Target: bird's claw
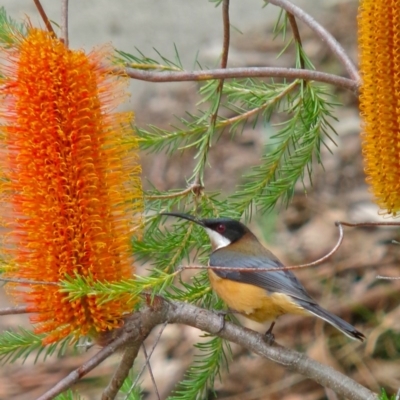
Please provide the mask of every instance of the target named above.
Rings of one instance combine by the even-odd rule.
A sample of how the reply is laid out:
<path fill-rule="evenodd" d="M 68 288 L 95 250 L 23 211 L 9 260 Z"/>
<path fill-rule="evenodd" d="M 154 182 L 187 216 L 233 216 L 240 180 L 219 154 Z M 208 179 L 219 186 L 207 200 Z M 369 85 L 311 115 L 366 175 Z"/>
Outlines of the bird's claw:
<path fill-rule="evenodd" d="M 275 341 L 275 336 L 272 332 L 273 329 L 275 325 L 275 321 L 273 322 L 272 322 L 269 328 L 266 332 L 264 336 L 264 339 L 267 344 L 272 345 Z"/>

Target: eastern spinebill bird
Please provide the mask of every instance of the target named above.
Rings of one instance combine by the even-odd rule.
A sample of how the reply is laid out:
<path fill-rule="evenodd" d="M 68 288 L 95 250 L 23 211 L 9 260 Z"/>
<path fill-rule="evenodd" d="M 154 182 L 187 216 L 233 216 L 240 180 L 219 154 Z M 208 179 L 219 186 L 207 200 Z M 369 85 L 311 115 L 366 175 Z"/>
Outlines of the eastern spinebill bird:
<path fill-rule="evenodd" d="M 257 322 L 273 321 L 282 314 L 314 315 L 326 321 L 351 338 L 363 341 L 365 336 L 352 325 L 321 307 L 316 303 L 293 273 L 289 270 L 268 271 L 268 269 L 284 267 L 277 257 L 263 246 L 256 237 L 245 225 L 238 221 L 230 218 L 199 219 L 187 214 L 166 212 L 161 215 L 173 216 L 191 221 L 203 227 L 209 236 L 212 247 L 212 251 L 209 261 L 209 267 L 228 267 L 232 269 L 208 269 L 210 283 L 213 289 L 229 308 Z M 257 271 L 253 268 L 259 268 L 264 270 Z M 248 267 L 252 271 L 245 271 Z"/>

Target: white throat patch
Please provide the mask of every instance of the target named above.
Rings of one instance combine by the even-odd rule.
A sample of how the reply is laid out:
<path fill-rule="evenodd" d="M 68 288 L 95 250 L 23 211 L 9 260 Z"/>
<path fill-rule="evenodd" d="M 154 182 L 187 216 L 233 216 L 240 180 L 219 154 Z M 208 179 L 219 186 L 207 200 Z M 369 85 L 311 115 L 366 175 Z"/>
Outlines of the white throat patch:
<path fill-rule="evenodd" d="M 217 250 L 217 249 L 225 247 L 231 244 L 230 240 L 226 238 L 220 234 L 215 231 L 208 228 L 204 228 L 210 239 L 212 246 L 213 250 Z"/>

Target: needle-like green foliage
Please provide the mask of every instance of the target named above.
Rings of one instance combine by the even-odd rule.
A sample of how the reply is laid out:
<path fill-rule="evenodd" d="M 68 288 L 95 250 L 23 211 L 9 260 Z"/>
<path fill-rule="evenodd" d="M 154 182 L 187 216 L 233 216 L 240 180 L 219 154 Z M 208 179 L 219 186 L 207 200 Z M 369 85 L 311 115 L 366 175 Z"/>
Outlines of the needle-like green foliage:
<path fill-rule="evenodd" d="M 84 400 L 84 397 L 81 396 L 77 393 L 71 390 L 69 390 L 55 397 L 55 400 Z"/>
<path fill-rule="evenodd" d="M 182 380 L 173 394 L 167 400 L 183 400 L 185 399 L 200 400 L 208 398 L 208 393 L 213 391 L 215 378 L 220 375 L 220 369 L 228 367 L 228 359 L 231 355 L 229 343 L 218 337 L 214 337 L 204 342 L 199 343 L 194 346 L 199 350 L 199 354 L 195 356 L 195 361 L 187 372 L 185 378 Z M 208 338 L 208 335 L 203 336 Z"/>
<path fill-rule="evenodd" d="M 384 389 L 382 389 L 380 394 L 379 396 L 379 400 L 399 400 L 400 396 L 400 388 L 398 391 L 397 395 L 388 395 Z"/>
<path fill-rule="evenodd" d="M 125 396 L 120 399 L 127 400 L 140 400 L 143 398 L 142 395 L 142 388 L 137 383 L 134 387 L 134 378 L 136 378 L 133 373 L 132 376 L 128 376 L 125 380 L 121 388 L 120 392 Z"/>
<path fill-rule="evenodd" d="M 44 336 L 36 334 L 31 331 L 21 328 L 17 332 L 11 331 L 5 331 L 0 334 L 0 361 L 5 362 L 14 362 L 18 360 L 24 362 L 32 353 L 36 356 L 34 361 L 37 362 L 42 355 L 44 360 L 51 355 L 56 354 L 60 357 L 64 354 L 69 345 L 77 341 L 71 336 L 70 336 L 58 342 L 45 346 L 42 343 Z"/>
<path fill-rule="evenodd" d="M 314 161 L 321 165 L 321 143 L 327 147 L 326 141 L 331 139 L 328 131 L 334 132 L 329 120 L 333 118 L 332 111 L 335 104 L 330 101 L 324 90 L 318 86 L 306 83 L 288 102 L 284 111 L 290 118 L 279 124 L 280 128 L 276 134 L 272 135 L 265 148 L 265 152 L 260 165 L 255 166 L 246 177 L 246 181 L 232 197 L 235 207 L 243 212 L 254 202 L 261 212 L 269 211 L 280 201 L 287 205 L 292 198 L 297 180 L 303 181 L 306 177 L 312 182 L 312 176 Z"/>
<path fill-rule="evenodd" d="M 25 25 L 17 22 L 7 15 L 5 8 L 2 6 L 0 9 L 0 46 L 4 47 L 8 47 L 12 45 L 15 41 L 15 35 L 17 32 L 21 34 L 25 34 L 26 32 Z"/>

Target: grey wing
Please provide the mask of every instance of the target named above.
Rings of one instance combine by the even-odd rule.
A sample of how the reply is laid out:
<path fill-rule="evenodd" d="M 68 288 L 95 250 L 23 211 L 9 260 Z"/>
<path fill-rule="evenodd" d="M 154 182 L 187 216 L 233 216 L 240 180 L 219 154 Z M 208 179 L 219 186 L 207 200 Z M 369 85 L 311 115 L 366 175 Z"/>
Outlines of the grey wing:
<path fill-rule="evenodd" d="M 213 271 L 222 278 L 253 285 L 260 287 L 271 293 L 276 292 L 286 294 L 294 298 L 308 302 L 315 303 L 303 286 L 296 277 L 290 270 L 272 271 L 252 271 L 218 270 Z M 227 257 L 226 252 L 220 252 L 216 251 L 211 255 L 209 265 L 214 266 L 238 268 L 275 268 L 284 266 L 278 259 L 265 256 L 261 257 L 257 257 L 249 255 L 244 255 L 240 253 L 231 251 Z"/>

